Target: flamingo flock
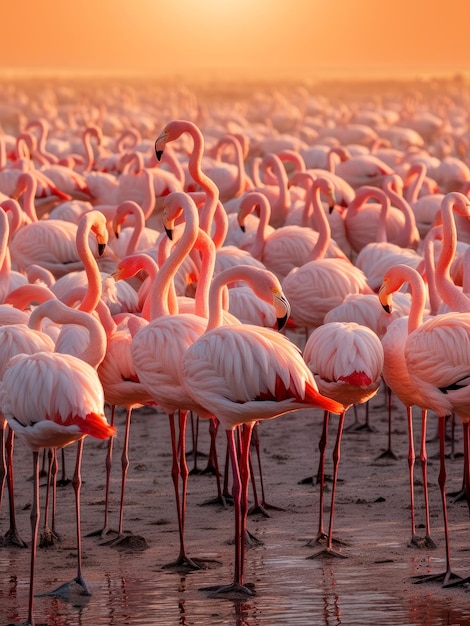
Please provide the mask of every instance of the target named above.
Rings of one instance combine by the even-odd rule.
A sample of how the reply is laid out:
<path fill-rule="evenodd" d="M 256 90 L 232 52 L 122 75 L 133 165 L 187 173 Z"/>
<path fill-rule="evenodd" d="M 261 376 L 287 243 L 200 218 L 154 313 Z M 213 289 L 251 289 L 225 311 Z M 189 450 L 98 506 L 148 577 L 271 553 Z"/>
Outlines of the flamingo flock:
<path fill-rule="evenodd" d="M 465 585 L 470 578 L 456 574 L 451 567 L 445 455 L 446 419 L 453 415 L 461 425 L 464 443 L 463 494 L 470 506 L 470 128 L 464 97 L 457 91 L 446 98 L 394 97 L 337 104 L 302 89 L 292 100 L 275 93 L 269 106 L 264 94 L 242 96 L 236 111 L 201 100 L 198 107 L 184 90 L 176 91 L 167 103 L 159 96 L 159 109 L 143 98 L 140 109 L 93 107 L 34 104 L 14 120 L 0 109 L 0 404 L 1 431 L 0 504 L 6 484 L 9 494 L 10 526 L 2 541 L 4 546 L 26 547 L 16 525 L 14 491 L 26 488 L 13 479 L 13 447 L 24 441 L 33 453 L 29 601 L 26 624 L 34 625 L 35 572 L 40 524 L 39 463 L 41 450 L 50 450 L 48 489 L 52 489 L 52 530 L 48 527 L 49 498 L 44 505 L 44 536 L 54 543 L 57 451 L 74 443 L 78 452 L 72 481 L 76 504 L 77 576 L 50 593 L 63 598 L 72 585 L 89 596 L 81 554 L 81 459 L 86 436 L 107 440 L 105 512 L 100 538 L 112 533 L 107 516 L 113 438 L 122 436 L 120 519 L 110 545 L 126 541 L 126 490 L 130 432 L 140 406 L 152 407 L 156 430 L 169 422 L 179 550 L 176 560 L 165 566 L 176 570 L 210 568 L 210 560 L 188 554 L 185 539 L 189 472 L 185 456 L 188 414 L 209 426 L 220 503 L 230 496 L 234 506 L 233 579 L 206 590 L 210 596 L 244 600 L 257 592 L 245 573 L 247 525 L 252 470 L 252 434 L 262 437 L 262 422 L 305 409 L 323 409 L 319 470 L 320 510 L 314 557 L 347 557 L 345 549 L 334 547 L 333 529 L 338 473 L 346 411 L 368 402 L 382 387 L 399 400 L 407 417 L 411 536 L 409 545 L 424 550 L 437 549 L 430 526 L 426 442 L 427 424 L 436 415 L 440 445 L 439 483 L 445 531 L 446 569 L 413 582 L 438 581 L 445 586 Z M 421 411 L 420 459 L 424 486 L 425 537 L 417 536 L 415 519 L 413 406 Z M 329 529 L 324 529 L 325 456 L 331 414 L 338 415 Z M 223 430 L 227 442 L 223 489 L 215 440 Z M 116 406 L 127 411 L 123 432 L 113 424 Z M 104 406 L 112 410 L 109 423 Z"/>

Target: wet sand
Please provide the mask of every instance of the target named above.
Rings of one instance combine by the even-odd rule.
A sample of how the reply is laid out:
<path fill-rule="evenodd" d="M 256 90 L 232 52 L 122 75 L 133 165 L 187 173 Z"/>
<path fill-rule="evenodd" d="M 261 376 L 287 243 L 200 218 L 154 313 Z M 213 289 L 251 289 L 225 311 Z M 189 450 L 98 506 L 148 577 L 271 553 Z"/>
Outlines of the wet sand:
<path fill-rule="evenodd" d="M 412 584 L 411 576 L 445 569 L 443 522 L 437 476 L 439 468 L 435 418 L 430 420 L 428 439 L 430 496 L 432 534 L 439 546 L 434 550 L 409 547 L 410 523 L 406 425 L 404 411 L 397 401 L 393 411 L 392 450 L 400 458 L 377 458 L 387 446 L 387 415 L 383 390 L 370 402 L 370 420 L 373 430 L 347 430 L 343 436 L 333 536 L 345 542 L 340 549 L 344 558 L 327 557 L 308 559 L 318 549 L 306 545 L 317 533 L 319 506 L 319 486 L 303 481 L 317 472 L 322 411 L 290 413 L 259 427 L 266 502 L 283 510 L 269 510 L 269 518 L 259 513 L 249 516 L 248 530 L 261 542 L 248 548 L 246 555 L 246 582 L 254 584 L 256 595 L 244 602 L 209 598 L 202 588 L 231 580 L 233 557 L 233 508 L 202 504 L 217 493 L 213 475 L 192 473 L 189 480 L 186 538 L 189 556 L 217 560 L 204 570 L 194 572 L 176 571 L 162 567 L 177 558 L 178 537 L 172 480 L 169 428 L 166 416 L 147 408 L 135 411 L 130 434 L 130 459 L 123 527 L 133 536 L 120 548 L 102 544 L 104 540 L 86 535 L 103 526 L 106 447 L 91 438 L 86 439 L 83 463 L 82 520 L 84 576 L 92 593 L 91 597 L 73 596 L 67 600 L 48 597 L 36 597 L 36 624 L 92 625 L 157 624 L 168 626 L 183 624 L 283 625 L 392 624 L 470 624 L 470 597 L 465 587 L 445 589 L 438 583 Z M 69 485 L 58 488 L 56 528 L 61 538 L 53 547 L 38 549 L 36 593 L 50 591 L 75 576 L 76 556 L 73 488 Z M 0 548 L 0 620 L 3 625 L 27 617 L 30 549 Z M 449 516 L 453 570 L 462 576 L 470 575 L 468 531 L 469 515 L 466 502 L 449 502 Z M 28 480 L 32 470 L 31 452 L 18 439 L 15 454 L 17 515 L 21 534 L 28 543 L 32 485 Z M 118 520 L 124 414 L 119 412 L 112 471 L 110 525 L 116 529 Z M 454 456 L 446 459 L 448 492 L 460 489 L 462 479 L 461 428 L 457 423 Z M 423 497 L 420 464 L 415 468 L 418 535 L 423 533 Z M 326 470 L 330 477 L 337 418 L 331 418 Z M 199 450 L 208 453 L 208 423 L 199 422 Z M 66 472 L 71 477 L 75 460 L 74 447 L 66 448 Z M 327 483 L 325 524 L 328 528 L 331 487 Z M 1 533 L 7 530 L 6 500 L 1 515 Z M 225 437 L 218 436 L 218 449 L 223 466 Z M 200 455 L 196 467 L 204 470 L 207 458 Z M 364 422 L 364 407 L 358 409 L 359 423 Z M 345 427 L 356 421 L 352 409 Z M 419 415 L 415 415 L 415 432 L 419 434 Z M 189 470 L 194 470 L 194 458 L 188 457 Z M 193 445 L 188 427 L 188 450 Z"/>

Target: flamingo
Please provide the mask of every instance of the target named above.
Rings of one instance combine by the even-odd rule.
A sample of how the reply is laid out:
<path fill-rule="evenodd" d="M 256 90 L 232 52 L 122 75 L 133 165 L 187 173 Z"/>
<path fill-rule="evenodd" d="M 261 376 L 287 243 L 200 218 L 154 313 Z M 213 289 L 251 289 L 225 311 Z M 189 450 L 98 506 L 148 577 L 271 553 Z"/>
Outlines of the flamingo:
<path fill-rule="evenodd" d="M 246 218 L 257 208 L 259 215 L 259 222 L 254 243 L 249 250 L 253 256 L 259 260 L 282 281 L 292 269 L 303 265 L 309 258 L 312 248 L 318 241 L 321 235 L 310 227 L 294 225 L 282 226 L 270 232 L 265 230 L 269 223 L 269 218 L 271 210 L 267 197 L 261 192 L 252 191 L 245 194 L 240 204 L 240 210 L 238 216 L 239 225 L 244 228 Z M 332 188 L 324 179 L 318 178 L 314 180 L 309 176 L 311 187 L 308 198 L 315 202 L 319 199 L 315 190 L 318 188 L 326 194 L 329 200 L 332 195 Z M 326 256 L 347 259 L 335 241 L 331 241 L 328 245 Z M 315 212 L 323 209 L 314 207 Z"/>
<path fill-rule="evenodd" d="M 468 582 L 469 578 L 463 578 L 453 573 L 451 566 L 448 521 L 445 484 L 446 480 L 445 455 L 445 428 L 446 416 L 456 414 L 462 422 L 464 429 L 464 453 L 465 481 L 468 502 L 470 493 L 468 425 L 470 418 L 470 400 L 467 373 L 470 367 L 469 351 L 470 339 L 470 313 L 451 313 L 436 316 L 426 321 L 408 336 L 405 346 L 405 359 L 412 383 L 419 388 L 426 400 L 427 408 L 437 413 L 439 425 L 440 464 L 439 479 L 443 512 L 445 537 L 446 568 L 444 572 L 415 577 L 413 582 L 440 581 L 445 586 L 457 586 Z"/>
<path fill-rule="evenodd" d="M 174 220 L 183 210 L 185 219 L 185 229 L 172 253 L 161 267 L 151 288 L 150 297 L 150 322 L 136 332 L 131 344 L 131 354 L 138 378 L 154 400 L 168 415 L 172 439 L 172 447 L 173 459 L 172 472 L 177 508 L 180 544 L 180 550 L 176 561 L 166 567 L 187 567 L 197 570 L 203 566 L 202 562 L 187 556 L 184 540 L 184 527 L 186 503 L 186 487 L 188 475 L 184 445 L 187 410 L 198 412 L 198 407 L 183 389 L 179 373 L 181 356 L 192 342 L 205 331 L 206 317 L 194 314 L 171 314 L 169 304 L 170 283 L 183 260 L 197 240 L 198 218 L 195 203 L 188 195 L 180 192 L 175 192 L 165 197 L 164 206 L 164 218 L 166 226 L 171 233 Z M 214 255 L 212 255 L 205 276 L 200 277 L 200 288 L 207 289 L 214 268 Z M 179 459 L 176 447 L 174 419 L 176 411 L 179 411 L 180 444 Z M 180 474 L 182 481 L 182 497 L 180 498 L 178 484 Z M 167 345 L 171 337 L 171 349 Z M 213 243 L 207 238 L 208 245 Z"/>
<path fill-rule="evenodd" d="M 331 236 L 329 224 L 318 197 L 313 204 L 317 209 L 316 216 L 320 235 L 317 242 L 311 252 L 310 260 L 299 268 L 292 269 L 282 283 L 284 291 L 292 307 L 292 317 L 294 324 L 300 328 L 305 328 L 308 334 L 312 329 L 322 324 L 327 311 L 341 303 L 347 294 L 354 293 L 372 293 L 367 284 L 365 274 L 348 260 L 341 258 L 324 258 Z M 319 195 L 321 189 L 328 197 L 332 195 L 331 183 L 322 179 L 318 179 L 319 183 L 312 187 L 312 193 Z M 333 197 L 329 202 L 334 205 Z"/>
<path fill-rule="evenodd" d="M 53 352 L 55 343 L 45 334 L 31 329 L 25 324 L 13 324 L 0 326 L 0 339 L 2 346 L 0 362 L 0 381 L 10 358 L 18 354 L 31 354 L 41 351 Z M 1 427 L 1 438 L 2 454 L 6 454 L 1 467 L 2 473 L 2 480 L 0 494 L 2 494 L 5 476 L 9 477 L 7 483 L 10 502 L 10 527 L 2 539 L 2 545 L 14 545 L 20 547 L 27 547 L 17 532 L 14 499 L 13 462 L 14 430 L 10 429 L 4 449 L 4 435 L 7 422 L 0 413 Z"/>
<path fill-rule="evenodd" d="M 16 434 L 23 438 L 32 451 L 34 476 L 33 487 L 33 503 L 31 511 L 31 524 L 32 534 L 29 597 L 27 624 L 34 624 L 34 580 L 39 518 L 39 453 L 42 448 L 63 447 L 77 441 L 77 460 L 73 480 L 76 502 L 77 538 L 77 575 L 71 583 L 65 583 L 51 593 L 60 597 L 66 597 L 72 585 L 78 585 L 85 596 L 91 594 L 82 574 L 81 553 L 80 515 L 81 460 L 84 436 L 90 435 L 103 440 L 115 433 L 115 429 L 109 426 L 103 411 L 104 401 L 103 390 L 97 374 L 93 367 L 74 356 L 41 351 L 32 355 L 20 354 L 10 360 L 0 385 L 0 408 L 9 425 Z"/>
<path fill-rule="evenodd" d="M 284 413 L 302 408 L 320 407 L 335 412 L 341 407 L 338 402 L 324 398 L 318 391 L 313 376 L 302 359 L 299 350 L 285 337 L 270 329 L 249 325 L 222 325 L 221 311 L 214 296 L 210 302 L 209 317 L 206 330 L 184 353 L 181 364 L 182 384 L 187 391 L 204 410 L 206 416 L 215 415 L 226 432 L 233 475 L 232 493 L 234 502 L 235 522 L 235 559 L 233 583 L 208 589 L 210 593 L 218 596 L 242 599 L 253 595 L 254 589 L 244 584 L 244 539 L 246 530 L 247 494 L 249 475 L 249 448 L 252 430 L 256 421 L 276 417 Z M 289 307 L 282 291 L 271 286 L 268 293 L 274 301 L 278 317 L 285 322 L 289 312 Z M 239 463 L 234 438 L 235 427 L 244 424 Z"/>
<path fill-rule="evenodd" d="M 426 547 L 435 548 L 436 544 L 431 535 L 430 524 L 427 472 L 427 454 L 426 449 L 427 415 L 428 403 L 420 388 L 413 384 L 405 360 L 405 345 L 409 334 L 421 326 L 425 308 L 425 285 L 421 275 L 414 269 L 401 263 L 390 268 L 384 273 L 383 281 L 378 293 L 380 302 L 386 312 L 390 315 L 394 308 L 391 300 L 392 294 L 398 291 L 406 281 L 410 285 L 412 294 L 411 306 L 409 315 L 396 318 L 387 326 L 387 330 L 382 337 L 382 342 L 385 358 L 383 370 L 384 381 L 406 408 L 409 443 L 408 458 L 411 513 L 411 536 L 410 545 L 417 547 Z M 422 539 L 416 534 L 415 515 L 414 481 L 413 474 L 415 460 L 412 407 L 417 405 L 421 410 L 421 444 L 420 457 L 423 479 L 425 514 L 425 535 Z"/>
<path fill-rule="evenodd" d="M 354 322 L 331 322 L 324 324 L 313 331 L 308 339 L 303 352 L 303 357 L 314 376 L 320 393 L 335 400 L 342 405 L 333 457 L 334 469 L 329 528 L 328 535 L 325 534 L 323 525 L 324 477 L 324 463 L 329 417 L 329 412 L 325 410 L 323 432 L 320 442 L 320 504 L 319 527 L 316 542 L 326 542 L 326 546 L 309 558 L 315 558 L 322 554 L 337 556 L 344 556 L 333 548 L 333 526 L 335 499 L 340 456 L 340 446 L 346 412 L 350 406 L 366 402 L 376 394 L 379 388 L 384 361 L 384 352 L 379 338 L 371 329 Z"/>

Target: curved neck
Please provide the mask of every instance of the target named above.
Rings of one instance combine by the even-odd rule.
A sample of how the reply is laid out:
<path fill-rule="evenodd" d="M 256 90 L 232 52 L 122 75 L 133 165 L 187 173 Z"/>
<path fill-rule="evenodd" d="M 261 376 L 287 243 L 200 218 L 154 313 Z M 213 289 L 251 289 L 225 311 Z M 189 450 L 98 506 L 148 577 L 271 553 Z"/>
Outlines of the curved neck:
<path fill-rule="evenodd" d="M 37 189 L 37 181 L 35 177 L 32 173 L 25 172 L 18 177 L 17 186 L 12 198 L 17 199 L 22 195 L 23 199 L 23 211 L 32 223 L 39 220 L 38 219 L 34 202 Z"/>
<path fill-rule="evenodd" d="M 418 200 L 419 196 L 427 171 L 427 169 L 424 163 L 417 163 L 411 167 L 408 173 L 408 177 L 411 177 L 411 181 L 405 189 L 405 197 L 408 202 L 412 204 Z"/>
<path fill-rule="evenodd" d="M 409 284 L 411 291 L 411 302 L 408 320 L 408 334 L 409 334 L 419 327 L 423 323 L 423 319 L 425 304 L 425 299 L 426 295 L 424 282 L 420 275 L 416 272 L 407 272 L 407 277 L 406 279 Z"/>
<path fill-rule="evenodd" d="M 220 159 L 224 147 L 228 145 L 233 147 L 235 155 L 234 163 L 236 167 L 236 176 L 231 184 L 227 194 L 230 198 L 237 197 L 246 189 L 247 179 L 244 163 L 244 156 L 241 144 L 237 137 L 230 135 L 225 135 L 217 143 L 215 150 L 216 159 Z"/>
<path fill-rule="evenodd" d="M 201 267 L 196 289 L 195 298 L 195 314 L 205 318 L 209 317 L 209 293 L 215 267 L 216 249 L 212 239 L 203 230 L 199 228 L 197 238 L 194 247 L 201 253 Z"/>
<path fill-rule="evenodd" d="M 145 225 L 145 219 L 144 214 L 140 206 L 135 201 L 127 200 L 119 205 L 113 218 L 113 226 L 116 237 L 118 237 L 122 224 L 128 215 L 132 215 L 134 218 L 131 237 L 129 239 L 124 257 L 133 254 L 136 250 L 139 242 Z"/>
<path fill-rule="evenodd" d="M 151 303 L 150 308 L 150 315 L 152 320 L 170 313 L 168 298 L 170 287 L 173 283 L 173 278 L 186 257 L 193 247 L 197 239 L 199 223 L 197 209 L 193 201 L 184 203 L 183 210 L 185 220 L 184 225 L 184 229 L 181 237 L 169 256 L 160 266 L 159 271 L 151 289 L 150 299 Z"/>
<path fill-rule="evenodd" d="M 317 179 L 312 182 L 309 192 L 311 199 L 311 203 L 318 233 L 318 239 L 309 256 L 309 260 L 318 260 L 324 258 L 331 241 L 331 229 L 322 204 L 320 194 L 323 188 L 324 182 L 322 179 Z"/>
<path fill-rule="evenodd" d="M 89 243 L 89 236 L 94 226 L 102 220 L 105 225 L 105 217 L 97 211 L 91 211 L 82 216 L 77 228 L 76 239 L 77 252 L 83 264 L 87 279 L 87 288 L 85 296 L 78 308 L 83 311 L 91 312 L 95 309 L 102 294 L 102 285 L 101 276 L 97 262 L 91 251 Z"/>
<path fill-rule="evenodd" d="M 441 204 L 442 234 L 442 244 L 441 251 L 436 266 L 435 278 L 437 290 L 446 304 L 456 310 L 461 312 L 470 311 L 470 300 L 461 290 L 456 287 L 450 275 L 450 267 L 455 255 L 457 244 L 457 234 L 454 217 L 454 204 L 451 197 L 445 196 Z M 456 210 L 457 213 L 462 214 L 460 211 Z"/>
<path fill-rule="evenodd" d="M 436 239 L 442 239 L 442 226 L 435 226 L 429 230 L 424 241 L 424 250 L 423 248 L 425 273 L 428 290 L 431 315 L 436 315 L 442 302 L 442 299 L 437 288 L 436 281 L 436 264 L 435 260 L 436 254 Z"/>
<path fill-rule="evenodd" d="M 376 242 L 379 243 L 383 243 L 387 242 L 387 232 L 386 228 L 387 214 L 390 207 L 390 199 L 384 191 L 378 188 L 371 186 L 362 186 L 357 191 L 355 197 L 348 207 L 347 212 L 348 217 L 352 217 L 365 207 L 368 200 L 373 198 L 379 201 L 381 205 L 381 209 L 377 231 Z"/>
<path fill-rule="evenodd" d="M 256 232 L 255 242 L 250 252 L 253 257 L 259 260 L 262 258 L 267 236 L 267 228 L 269 224 L 271 215 L 271 207 L 267 198 L 262 192 L 248 192 L 243 198 L 240 204 L 238 219 L 240 226 L 244 226 L 246 217 L 250 214 L 257 208 L 259 215 L 259 220 Z"/>
<path fill-rule="evenodd" d="M 399 194 L 393 186 L 395 176 L 392 176 L 391 179 L 385 181 L 384 189 L 391 201 L 392 205 L 400 210 L 403 214 L 405 222 L 404 227 L 401 231 L 400 237 L 397 243 L 403 247 L 407 247 L 412 243 L 414 234 L 416 230 L 416 223 L 415 216 L 407 200 L 403 196 Z"/>
<path fill-rule="evenodd" d="M 100 322 L 87 312 L 71 308 L 66 305 L 59 300 L 52 299 L 40 305 L 30 314 L 29 325 L 32 329 L 40 330 L 42 318 L 49 317 L 53 322 L 61 324 L 76 324 L 85 327 L 89 334 L 89 341 L 86 347 L 77 357 L 86 362 L 93 367 L 97 368 L 104 358 L 106 351 L 106 335 L 103 327 Z M 56 346 L 56 351 L 60 353 L 60 334 Z"/>
<path fill-rule="evenodd" d="M 188 165 L 188 170 L 192 178 L 203 189 L 206 194 L 206 199 L 200 213 L 200 227 L 210 235 L 212 221 L 219 197 L 219 193 L 217 185 L 202 171 L 201 167 L 204 148 L 204 140 L 201 132 L 197 126 L 187 121 L 184 126 L 184 130 L 190 134 L 193 140 L 193 150 L 189 158 Z"/>
<path fill-rule="evenodd" d="M 282 225 L 287 217 L 291 204 L 291 197 L 288 185 L 288 176 L 280 158 L 276 155 L 270 153 L 265 156 L 262 161 L 262 166 L 270 168 L 277 179 L 279 190 L 279 194 L 277 198 L 271 205 L 273 219 L 275 227 Z"/>

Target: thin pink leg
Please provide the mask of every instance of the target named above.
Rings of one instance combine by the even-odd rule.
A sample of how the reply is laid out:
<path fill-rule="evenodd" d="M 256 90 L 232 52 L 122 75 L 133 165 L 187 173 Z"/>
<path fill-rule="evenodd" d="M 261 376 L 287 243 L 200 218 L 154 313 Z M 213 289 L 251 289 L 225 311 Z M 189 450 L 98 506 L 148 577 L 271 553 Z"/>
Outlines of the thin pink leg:
<path fill-rule="evenodd" d="M 409 477 L 410 497 L 411 523 L 411 544 L 419 545 L 419 540 L 416 535 L 415 512 L 414 478 L 415 452 L 413 426 L 413 413 L 411 405 L 406 407 L 409 446 L 408 451 L 408 459 Z"/>
<path fill-rule="evenodd" d="M 33 609 L 34 605 L 34 581 L 35 563 L 37 548 L 40 509 L 39 492 L 39 451 L 33 451 L 33 498 L 30 518 L 31 524 L 31 536 L 32 534 L 31 549 L 30 576 L 29 598 L 28 613 L 28 624 L 34 625 Z"/>
<path fill-rule="evenodd" d="M 2 542 L 5 545 L 10 545 L 22 548 L 26 548 L 27 544 L 22 540 L 19 534 L 16 522 L 16 517 L 14 491 L 13 453 L 14 445 L 14 431 L 8 428 L 8 432 L 5 447 L 7 479 L 7 484 L 9 500 L 9 518 L 10 522 L 8 531 L 6 532 Z"/>

